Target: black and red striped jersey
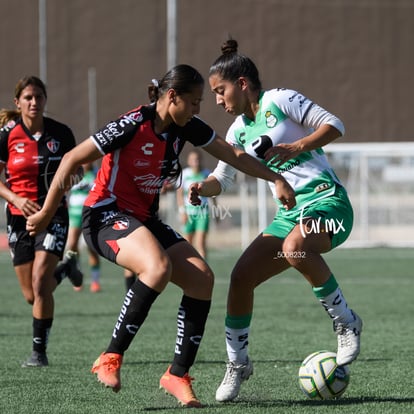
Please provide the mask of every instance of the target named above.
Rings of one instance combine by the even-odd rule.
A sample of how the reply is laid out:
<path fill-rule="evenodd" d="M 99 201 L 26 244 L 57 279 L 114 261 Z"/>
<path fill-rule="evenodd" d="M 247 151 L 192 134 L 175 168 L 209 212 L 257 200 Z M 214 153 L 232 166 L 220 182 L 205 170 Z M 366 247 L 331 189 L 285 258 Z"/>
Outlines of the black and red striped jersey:
<path fill-rule="evenodd" d="M 0 162 L 5 164 L 5 174 L 6 182 L 11 191 L 22 197 L 26 197 L 42 205 L 44 201 L 52 180 L 64 154 L 76 146 L 74 135 L 69 127 L 50 118 L 44 117 L 44 133 L 39 137 L 34 137 L 20 119 L 10 122 L 0 130 Z M 20 210 L 9 204 L 12 214 L 22 215 Z"/>
<path fill-rule="evenodd" d="M 109 123 L 91 137 L 97 147 L 104 155 L 94 185 L 85 202 L 86 206 L 95 207 L 116 200 L 118 207 L 122 210 L 127 211 L 142 221 L 150 217 L 157 216 L 159 204 L 159 196 L 164 183 L 179 164 L 179 155 L 187 141 L 196 146 L 206 146 L 215 139 L 215 131 L 198 117 L 194 117 L 183 128 L 173 123 L 164 134 L 156 134 L 153 127 L 156 111 L 155 104 L 146 106 L 140 106 L 130 111 L 114 121 Z"/>

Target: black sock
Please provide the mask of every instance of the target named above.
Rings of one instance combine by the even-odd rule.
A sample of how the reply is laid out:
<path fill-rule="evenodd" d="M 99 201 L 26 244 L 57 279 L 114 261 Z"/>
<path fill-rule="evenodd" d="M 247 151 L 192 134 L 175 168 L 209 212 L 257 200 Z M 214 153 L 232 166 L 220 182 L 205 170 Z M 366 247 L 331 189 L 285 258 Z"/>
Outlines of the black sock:
<path fill-rule="evenodd" d="M 136 279 L 136 277 L 134 273 L 133 275 L 126 277 L 125 276 L 125 281 L 126 291 L 127 291 L 131 288 L 134 283 Z"/>
<path fill-rule="evenodd" d="M 53 322 L 53 318 L 45 319 L 38 319 L 33 317 L 33 340 L 32 338 L 33 344 L 33 351 L 41 353 L 45 353 L 46 351 L 49 333 Z"/>
<path fill-rule="evenodd" d="M 133 339 L 146 318 L 153 303 L 159 294 L 159 293 L 145 285 L 144 283 L 137 279 L 126 295 L 124 301 L 119 317 L 112 334 L 112 338 L 106 352 L 111 353 L 115 353 L 123 355 L 128 348 Z"/>
<path fill-rule="evenodd" d="M 203 335 L 208 314 L 210 309 L 211 301 L 194 299 L 184 295 L 178 312 L 177 323 L 177 334 L 174 359 L 170 371 L 174 375 L 182 377 L 187 373 L 193 364 Z"/>

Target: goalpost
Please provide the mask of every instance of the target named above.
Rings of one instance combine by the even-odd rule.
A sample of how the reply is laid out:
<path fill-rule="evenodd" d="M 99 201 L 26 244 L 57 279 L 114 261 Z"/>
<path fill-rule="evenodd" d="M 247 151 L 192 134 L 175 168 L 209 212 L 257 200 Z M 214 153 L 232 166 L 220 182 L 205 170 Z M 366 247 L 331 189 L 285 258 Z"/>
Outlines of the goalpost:
<path fill-rule="evenodd" d="M 348 192 L 354 209 L 354 225 L 350 236 L 343 246 L 348 247 L 396 246 L 410 247 L 414 245 L 414 142 L 373 142 L 371 143 L 336 143 L 326 146 L 324 150 L 332 166 Z M 219 196 L 217 201 L 228 213 L 224 220 L 214 223 L 209 237 L 211 245 L 221 245 L 245 248 L 273 218 L 276 207 L 265 181 L 252 179 L 238 172 L 237 183 L 230 191 Z"/>
<path fill-rule="evenodd" d="M 347 245 L 355 245 L 414 246 L 414 143 L 410 142 L 333 144 L 326 147 L 326 152 L 334 168 L 347 189 L 355 211 L 354 228 Z"/>

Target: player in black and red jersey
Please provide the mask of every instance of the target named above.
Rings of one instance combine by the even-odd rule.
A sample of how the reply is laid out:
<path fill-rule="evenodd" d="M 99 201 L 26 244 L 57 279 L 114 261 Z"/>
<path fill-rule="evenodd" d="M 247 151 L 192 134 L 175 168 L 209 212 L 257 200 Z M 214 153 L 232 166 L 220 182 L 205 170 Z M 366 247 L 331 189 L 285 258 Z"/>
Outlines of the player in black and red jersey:
<path fill-rule="evenodd" d="M 68 229 L 68 216 L 66 203 L 63 194 L 60 198 L 58 207 L 48 227 L 35 237 L 31 237 L 26 229 L 26 218 L 40 209 L 44 201 L 52 179 L 64 154 L 75 146 L 75 140 L 71 130 L 65 125 L 43 116 L 47 98 L 45 85 L 39 78 L 31 76 L 21 79 L 17 84 L 15 90 L 15 102 L 17 110 L 2 110 L 1 119 L 4 125 L 0 132 L 0 173 L 4 170 L 7 183 L 0 182 L 0 196 L 7 201 L 7 228 L 9 245 L 13 264 L 24 298 L 32 305 L 33 321 L 33 351 L 28 360 L 23 363 L 23 367 L 40 367 L 48 365 L 46 350 L 48 335 L 52 325 L 54 309 L 53 292 L 65 273 L 71 277 L 72 283 L 82 285 L 82 274 L 73 271 L 73 261 L 67 260 L 57 272 L 56 266 L 64 251 Z"/>
<path fill-rule="evenodd" d="M 43 208 L 28 219 L 27 228 L 34 235 L 48 224 L 69 181 L 69 177 L 81 164 L 94 161 L 103 155 L 103 160 L 94 185 L 85 203 L 83 215 L 83 230 L 86 242 L 107 259 L 140 275 L 126 295 L 108 347 L 93 364 L 92 372 L 97 374 L 98 380 L 117 392 L 121 388 L 120 369 L 124 354 L 146 317 L 154 301 L 170 281 L 179 286 L 184 292 L 178 311 L 177 332 L 173 362 L 161 378 L 160 386 L 177 398 L 181 404 L 191 407 L 202 406 L 193 391 L 189 371 L 194 362 L 202 337 L 211 302 L 214 277 L 212 270 L 191 244 L 158 218 L 158 203 L 163 184 L 180 174 L 179 154 L 187 141 L 248 174 L 275 182 L 279 197 L 286 208 L 292 208 L 295 202 L 292 189 L 280 175 L 272 172 L 252 157 L 228 144 L 210 127 L 195 115 L 199 113 L 205 81 L 195 69 L 187 65 L 177 65 L 149 89 L 152 104 L 135 108 L 92 135 L 64 157 L 53 181 Z"/>

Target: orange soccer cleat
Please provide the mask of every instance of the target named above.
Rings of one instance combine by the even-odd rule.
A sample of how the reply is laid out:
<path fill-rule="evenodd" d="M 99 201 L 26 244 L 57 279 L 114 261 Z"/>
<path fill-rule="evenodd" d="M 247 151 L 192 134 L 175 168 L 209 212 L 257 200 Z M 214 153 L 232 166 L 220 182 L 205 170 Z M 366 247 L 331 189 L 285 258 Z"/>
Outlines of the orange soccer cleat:
<path fill-rule="evenodd" d="M 101 291 L 101 286 L 99 282 L 95 281 L 93 281 L 90 286 L 90 291 L 93 293 L 97 293 Z"/>
<path fill-rule="evenodd" d="M 167 393 L 175 397 L 181 405 L 188 407 L 192 407 L 199 408 L 202 406 L 200 402 L 196 397 L 192 388 L 192 384 L 191 383 L 194 378 L 192 378 L 187 374 L 183 377 L 179 377 L 174 375 L 170 373 L 171 365 L 161 378 L 160 381 L 160 388 L 164 389 L 166 393 Z"/>
<path fill-rule="evenodd" d="M 107 387 L 111 387 L 114 392 L 118 392 L 121 388 L 120 371 L 121 366 L 123 357 L 119 354 L 113 353 L 102 353 L 97 359 L 94 363 L 91 370 L 92 373 L 97 374 L 97 379 Z"/>

